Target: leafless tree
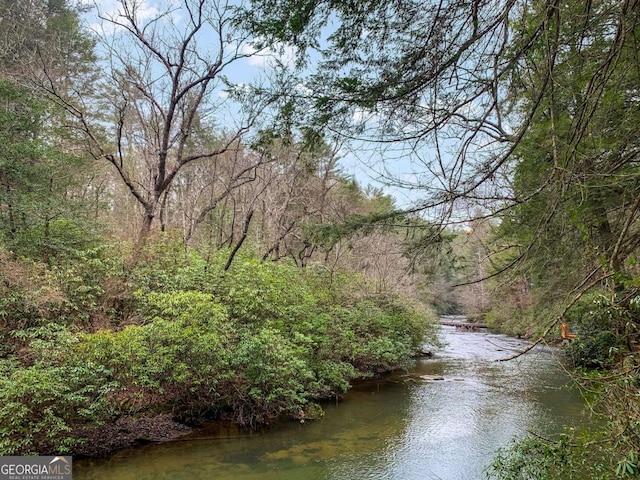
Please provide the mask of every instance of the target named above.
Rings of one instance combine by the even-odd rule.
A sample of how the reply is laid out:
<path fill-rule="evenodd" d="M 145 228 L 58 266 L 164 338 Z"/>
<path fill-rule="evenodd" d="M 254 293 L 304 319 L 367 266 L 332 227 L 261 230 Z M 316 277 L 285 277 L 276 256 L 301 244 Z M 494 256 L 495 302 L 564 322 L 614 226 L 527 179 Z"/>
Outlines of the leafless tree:
<path fill-rule="evenodd" d="M 269 258 L 276 260 L 285 257 L 291 258 L 299 265 L 305 266 L 314 253 L 317 246 L 307 239 L 303 228 L 313 222 L 319 223 L 327 220 L 332 199 L 331 192 L 335 182 L 338 146 L 331 146 L 324 144 L 319 148 L 313 149 L 306 148 L 303 144 L 285 144 L 276 141 L 270 148 L 271 154 L 277 160 L 261 178 L 268 184 L 260 201 L 261 230 L 262 234 L 261 242 L 264 246 L 263 260 Z"/>
<path fill-rule="evenodd" d="M 163 200 L 184 168 L 198 162 L 215 161 L 227 153 L 236 149 L 266 103 L 252 103 L 250 108 L 242 108 L 232 102 L 247 94 L 241 86 L 237 87 L 224 82 L 223 74 L 230 66 L 255 53 L 255 49 L 247 48 L 249 37 L 236 27 L 234 23 L 235 8 L 224 0 L 215 1 L 185 0 L 179 3 L 169 1 L 163 10 L 135 0 L 119 0 L 116 11 L 108 12 L 98 10 L 99 26 L 99 53 L 104 57 L 101 66 L 102 80 L 98 90 L 85 91 L 82 85 L 70 91 L 61 89 L 58 79 L 47 74 L 44 88 L 68 113 L 74 121 L 72 126 L 83 134 L 93 158 L 110 163 L 142 211 L 138 242 L 143 243 L 162 207 Z M 218 141 L 198 142 L 195 138 L 200 131 L 215 128 L 219 131 Z M 235 184 L 243 181 L 243 172 L 236 172 Z M 191 235 L 191 225 L 187 230 L 187 236 Z M 230 108 L 236 108 L 230 116 Z"/>

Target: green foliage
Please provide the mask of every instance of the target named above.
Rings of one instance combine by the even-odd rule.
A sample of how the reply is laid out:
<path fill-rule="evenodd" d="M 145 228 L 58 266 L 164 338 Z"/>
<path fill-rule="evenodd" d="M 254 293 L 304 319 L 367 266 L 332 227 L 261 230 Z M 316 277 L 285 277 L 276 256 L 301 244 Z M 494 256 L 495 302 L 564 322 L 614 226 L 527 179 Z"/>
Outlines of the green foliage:
<path fill-rule="evenodd" d="M 86 66 L 87 61 L 92 59 L 93 40 L 84 34 L 80 25 L 78 7 L 68 0 L 35 0 L 27 3 L 10 0 L 0 0 L 0 30 L 6 32 L 0 52 L 0 73 L 14 76 L 25 75 L 25 69 L 34 66 L 29 64 L 40 62 L 56 64 L 61 68 L 64 60 L 68 69 L 76 68 L 80 65 Z"/>
<path fill-rule="evenodd" d="M 637 217 L 638 137 L 633 131 L 638 121 L 637 68 L 637 13 L 614 3 L 605 1 L 586 4 L 566 3 L 551 12 L 541 4 L 531 3 L 518 23 L 529 46 L 514 45 L 513 53 L 518 59 L 510 87 L 515 110 L 532 118 L 512 155 L 514 205 L 504 213 L 499 229 L 503 236 L 497 243 L 512 246 L 509 258 L 497 259 L 498 267 L 511 265 L 511 272 L 533 285 L 530 296 L 532 320 L 556 318 L 575 294 L 592 289 L 595 293 L 584 295 L 561 319 L 575 329 L 577 336 L 565 349 L 571 365 L 582 368 L 579 381 L 593 396 L 590 408 L 604 414 L 606 425 L 592 442 L 576 440 L 575 445 L 542 442 L 533 438 L 518 445 L 502 458 L 498 478 L 617 478 L 638 473 L 635 456 L 640 448 L 638 429 L 637 361 L 638 315 L 634 302 L 637 295 L 636 239 L 640 228 Z M 544 22 L 553 30 L 553 38 L 537 33 Z M 509 283 L 503 281 L 502 296 L 508 298 Z"/>
<path fill-rule="evenodd" d="M 570 446 L 572 435 L 564 435 L 558 441 L 552 441 L 531 436 L 519 441 L 512 448 L 501 450 L 492 464 L 487 470 L 487 477 L 503 480 L 516 480 L 529 479 L 533 480 L 576 479 L 589 478 L 585 467 L 582 463 L 578 453 Z M 579 469 L 575 468 L 580 465 Z M 585 453 L 584 449 L 581 453 Z"/>
<path fill-rule="evenodd" d="M 0 452 L 4 454 L 52 451 L 70 451 L 90 428 L 117 416 L 151 415 L 167 411 L 184 420 L 224 416 L 252 427 L 282 414 L 308 419 L 314 402 L 346 391 L 352 379 L 406 366 L 416 349 L 426 338 L 430 313 L 395 295 L 373 295 L 373 289 L 359 279 L 355 289 L 353 274 L 335 275 L 329 284 L 324 270 L 300 269 L 292 265 L 263 262 L 241 253 L 230 270 L 224 272 L 225 252 L 207 262 L 197 254 L 178 255 L 177 245 L 167 238 L 146 251 L 146 262 L 127 271 L 119 260 L 101 249 L 84 251 L 81 261 L 52 266 L 39 265 L 44 279 L 57 282 L 57 300 L 17 329 L 18 311 L 8 311 L 24 302 L 30 291 L 23 285 L 15 302 L 4 306 L 13 323 L 4 335 L 15 345 L 0 362 L 0 370 L 3 374 L 0 417 L 3 434 Z M 123 325 L 105 308 L 109 281 L 127 273 L 140 285 L 128 299 L 135 324 Z M 110 328 L 80 333 L 65 325 L 94 326 L 96 317 L 111 315 Z M 64 377 L 64 386 L 55 382 Z M 38 311 L 36 306 L 24 315 Z"/>
<path fill-rule="evenodd" d="M 113 282 L 117 283 L 124 270 L 123 260 L 110 252 L 110 246 L 103 244 L 95 247 L 74 252 L 73 260 L 55 265 L 51 269 L 52 275 L 66 299 L 63 308 L 56 312 L 59 320 L 88 325 L 99 316 L 105 316 L 113 318 L 118 313 L 113 311 L 113 305 L 109 304 L 114 293 L 107 290 Z"/>
<path fill-rule="evenodd" d="M 297 338 L 289 339 L 280 331 L 269 327 L 251 331 L 244 331 L 234 351 L 231 362 L 235 376 L 228 381 L 226 403 L 233 412 L 234 419 L 243 424 L 255 425 L 284 413 L 294 414 L 302 410 L 310 395 L 317 394 L 308 387 L 314 378 L 314 373 L 307 361 L 307 354 L 303 339 Z"/>
<path fill-rule="evenodd" d="M 615 472 L 619 478 L 636 477 L 640 476 L 640 464 L 638 458 L 638 454 L 635 452 L 630 452 L 627 457 L 622 460 L 617 464 Z"/>
<path fill-rule="evenodd" d="M 500 332 L 512 335 L 526 336 L 532 333 L 532 326 L 536 323 L 531 319 L 535 318 L 532 309 L 523 310 L 515 302 L 501 301 L 495 298 L 492 301 L 492 309 L 484 316 L 484 320 L 491 329 Z"/>
<path fill-rule="evenodd" d="M 306 284 L 304 272 L 292 265 L 261 262 L 256 259 L 242 259 L 234 264 L 219 288 L 218 294 L 223 302 L 229 306 L 231 317 L 241 323 L 251 323 L 268 321 L 278 323 L 282 328 L 286 328 L 287 323 L 305 316 L 310 309 L 312 313 L 315 299 L 311 298 L 312 293 Z"/>
<path fill-rule="evenodd" d="M 6 339 L 11 332 L 40 325 L 46 320 L 56 318 L 56 314 L 63 305 L 65 298 L 51 273 L 45 265 L 30 261 L 19 261 L 5 251 L 0 249 L 0 312 L 0 334 Z"/>
<path fill-rule="evenodd" d="M 207 269 L 208 265 L 188 257 L 181 237 L 176 231 L 166 232 L 148 237 L 144 250 L 130 273 L 130 281 L 144 292 L 157 291 L 190 290 L 197 290 L 200 286 L 204 286 L 205 279 L 203 275 Z M 199 270 L 199 276 L 195 270 Z"/>
<path fill-rule="evenodd" d="M 372 301 L 359 301 L 354 305 L 347 307 L 334 308 L 331 312 L 332 323 L 329 327 L 330 343 L 327 348 L 333 348 L 341 354 L 341 359 L 346 360 L 362 373 L 381 371 L 385 371 L 402 364 L 409 359 L 417 344 L 411 336 L 416 333 L 409 328 L 403 315 L 383 308 Z M 363 322 L 364 317 L 367 321 Z"/>
<path fill-rule="evenodd" d="M 118 278 L 123 274 L 123 261 L 111 253 L 105 244 L 91 249 L 74 251 L 72 258 L 63 259 L 59 256 L 55 265 L 48 265 L 26 259 L 20 259 L 0 249 L 0 335 L 5 336 L 14 331 L 19 331 L 52 323 L 60 325 L 77 325 L 88 329 L 97 322 L 111 322 L 117 325 L 124 305 L 116 305 L 116 301 L 121 292 L 112 292 L 113 285 L 118 285 L 120 289 L 127 289 Z"/>
<path fill-rule="evenodd" d="M 27 341 L 32 352 L 31 359 L 33 364 L 27 367 L 4 363 L 5 368 L 0 380 L 0 449 L 2 455 L 48 453 L 70 453 L 81 440 L 76 429 L 82 426 L 98 424 L 105 420 L 110 413 L 108 394 L 119 386 L 110 379 L 111 373 L 103 365 L 92 362 L 77 362 L 71 353 L 78 339 L 74 333 L 63 327 L 52 324 L 46 326 L 13 333 Z"/>
<path fill-rule="evenodd" d="M 620 341 L 615 335 L 608 331 L 601 331 L 588 335 L 580 335 L 566 347 L 566 354 L 572 365 L 576 367 L 593 368 L 604 368 L 613 364 L 622 345 Z"/>
<path fill-rule="evenodd" d="M 619 288 L 626 278 L 633 275 L 632 261 L 637 255 L 636 239 L 640 228 L 637 218 L 637 136 L 633 132 L 639 119 L 638 99 L 635 93 L 638 84 L 637 49 L 635 44 L 637 12 L 607 1 L 561 4 L 552 12 L 542 4 L 532 3 L 523 8 L 521 15 L 514 20 L 515 41 L 510 54 L 514 68 L 508 81 L 511 105 L 518 116 L 529 117 L 523 136 L 517 143 L 510 158 L 514 201 L 504 212 L 499 229 L 503 237 L 495 243 L 510 245 L 510 258 L 496 259 L 497 267 L 510 266 L 509 271 L 534 285 L 530 299 L 540 311 L 546 305 L 557 306 L 565 302 L 574 288 L 581 288 L 606 273 L 614 276 L 597 287 Z M 601 338 L 588 349 L 610 346 L 608 338 Z"/>
<path fill-rule="evenodd" d="M 15 232 L 7 243 L 19 254 L 32 258 L 41 258 L 46 260 L 50 263 L 58 263 L 71 260 L 77 261 L 83 251 L 95 247 L 97 243 L 97 234 L 91 225 L 81 222 L 80 219 L 60 218 L 57 213 L 52 213 L 57 218 L 39 220 L 34 218 L 34 221 Z M 39 208 L 38 205 L 33 205 L 28 208 Z M 68 208 L 61 205 L 60 208 Z"/>
<path fill-rule="evenodd" d="M 90 364 L 59 367 L 37 363 L 31 367 L 15 370 L 10 376 L 0 379 L 0 419 L 3 427 L 0 434 L 0 451 L 3 455 L 20 454 L 31 454 L 47 452 L 70 453 L 80 439 L 74 430 L 79 424 L 94 423 L 104 420 L 106 411 L 105 394 L 116 386 L 105 380 L 108 373 L 103 370 L 100 365 Z"/>
<path fill-rule="evenodd" d="M 486 470 L 487 478 L 502 480 L 521 480 L 525 479 L 538 480 L 553 480 L 557 479 L 570 480 L 602 480 L 637 477 L 640 473 L 638 466 L 638 457 L 636 451 L 621 455 L 616 446 L 603 430 L 584 431 L 579 433 L 572 429 L 568 429 L 556 440 L 552 440 L 531 436 L 519 441 L 509 448 L 501 450 L 494 461 Z"/>
<path fill-rule="evenodd" d="M 565 317 L 567 321 L 577 332 L 576 338 L 566 347 L 565 352 L 573 366 L 587 368 L 600 368 L 613 367 L 626 347 L 626 332 L 619 327 L 629 313 L 620 308 L 607 297 L 601 294 L 594 293 L 585 296 L 568 311 Z"/>
<path fill-rule="evenodd" d="M 225 308 L 213 302 L 210 295 L 194 292 L 184 292 L 177 294 L 151 294 L 142 299 L 142 310 L 156 315 L 145 325 L 131 325 L 119 332 L 103 331 L 83 335 L 76 349 L 77 361 L 95 363 L 106 366 L 112 373 L 113 377 L 122 387 L 115 396 L 114 408 L 124 413 L 134 413 L 151 408 L 165 408 L 169 406 L 178 410 L 192 408 L 191 403 L 208 404 L 216 398 L 216 385 L 220 378 L 226 376 L 224 345 L 231 334 Z"/>
<path fill-rule="evenodd" d="M 46 121 L 47 105 L 29 90 L 6 80 L 0 80 L 0 238 L 9 249 L 21 255 L 51 263 L 57 257 L 68 257 L 75 252 L 91 247 L 97 236 L 88 222 L 82 220 L 80 202 L 69 200 L 69 190 L 74 186 L 79 175 L 78 171 L 83 162 L 80 157 L 66 154 L 51 146 L 51 142 L 47 141 Z"/>
<path fill-rule="evenodd" d="M 403 224 L 410 225 L 411 223 L 404 212 L 396 209 L 389 197 L 374 191 L 372 197 L 367 200 L 372 213 L 362 214 L 352 214 L 340 222 L 328 223 L 310 223 L 305 230 L 305 235 L 312 241 L 329 250 L 341 240 L 347 240 L 353 238 L 358 234 L 370 234 L 375 231 L 386 231 L 401 230 L 397 227 Z M 359 187 L 355 184 L 356 196 L 362 196 Z M 361 197 L 359 202 L 366 202 Z"/>
<path fill-rule="evenodd" d="M 513 480 L 532 479 L 541 480 L 565 479 L 574 478 L 566 475 L 571 475 L 573 469 L 567 469 L 567 465 L 563 445 L 559 442 L 552 443 L 532 437 L 519 442 L 511 449 L 501 451 L 490 467 L 487 473 L 488 478 L 497 478 L 503 480 Z"/>

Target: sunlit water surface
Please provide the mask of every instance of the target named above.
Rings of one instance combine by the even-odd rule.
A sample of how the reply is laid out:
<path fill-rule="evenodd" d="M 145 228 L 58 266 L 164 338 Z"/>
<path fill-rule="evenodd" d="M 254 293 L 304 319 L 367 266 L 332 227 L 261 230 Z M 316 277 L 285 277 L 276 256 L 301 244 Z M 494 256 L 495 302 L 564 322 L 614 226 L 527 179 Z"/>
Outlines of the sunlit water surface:
<path fill-rule="evenodd" d="M 400 373 L 383 380 L 366 384 L 352 390 L 338 406 L 326 405 L 324 419 L 302 424 L 288 421 L 280 422 L 259 433 L 211 434 L 206 431 L 194 432 L 190 439 L 122 451 L 108 459 L 75 461 L 74 480 L 119 480 L 276 479 L 280 480 L 431 479 L 469 480 L 485 478 L 484 471 L 499 448 L 506 447 L 529 430 L 545 436 L 561 432 L 563 425 L 584 424 L 581 399 L 560 367 L 554 350 L 540 348 L 519 359 L 507 362 L 496 362 L 526 345 L 518 340 L 500 335 L 460 332 L 451 327 L 443 327 L 443 340 L 448 344 L 432 358 L 421 359 L 409 375 Z M 415 378 L 421 375 L 442 375 L 445 381 L 425 381 Z"/>

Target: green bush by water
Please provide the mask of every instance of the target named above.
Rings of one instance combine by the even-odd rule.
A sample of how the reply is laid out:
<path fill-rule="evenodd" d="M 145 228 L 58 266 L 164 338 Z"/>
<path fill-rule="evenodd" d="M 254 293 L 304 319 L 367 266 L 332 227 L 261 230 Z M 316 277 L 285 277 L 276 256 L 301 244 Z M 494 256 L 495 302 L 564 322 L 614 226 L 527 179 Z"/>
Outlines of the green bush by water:
<path fill-rule="evenodd" d="M 37 301 L 29 312 L 19 310 L 20 297 L 5 305 L 2 334 L 8 343 L 0 363 L 0 454 L 7 455 L 30 453 L 72 453 L 84 435 L 97 426 L 123 416 L 145 416 L 168 412 L 185 421 L 223 416 L 245 425 L 256 425 L 283 414 L 302 418 L 315 402 L 344 392 L 352 380 L 406 365 L 429 330 L 430 312 L 396 295 L 375 295 L 362 279 L 349 274 L 337 275 L 329 281 L 324 271 L 258 261 L 250 256 L 239 257 L 227 273 L 222 269 L 224 253 L 209 263 L 197 255 L 158 255 L 152 254 L 125 275 L 120 263 L 93 254 L 93 269 L 68 266 L 44 271 L 49 287 L 56 290 L 50 307 L 64 313 L 55 318 L 45 303 Z M 25 301 L 29 288 L 15 289 Z M 85 285 L 85 289 L 76 287 L 69 278 Z M 108 289 L 118 284 L 118 296 Z"/>

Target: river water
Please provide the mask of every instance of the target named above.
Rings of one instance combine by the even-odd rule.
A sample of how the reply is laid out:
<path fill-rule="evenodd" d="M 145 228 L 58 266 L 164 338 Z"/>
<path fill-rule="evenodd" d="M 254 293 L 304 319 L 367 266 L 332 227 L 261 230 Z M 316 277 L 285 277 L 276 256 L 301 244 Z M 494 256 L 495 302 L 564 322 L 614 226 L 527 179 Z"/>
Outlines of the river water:
<path fill-rule="evenodd" d="M 457 331 L 452 327 L 443 327 L 442 339 L 447 344 L 433 356 L 419 360 L 411 373 L 399 373 L 379 381 L 368 382 L 350 391 L 338 405 L 324 405 L 326 415 L 320 420 L 302 424 L 290 421 L 279 422 L 258 433 L 234 431 L 196 432 L 184 440 L 122 451 L 107 459 L 74 461 L 74 480 L 116 479 L 121 480 L 205 480 L 267 480 L 442 479 L 469 480 L 485 478 L 484 471 L 499 448 L 507 447 L 530 431 L 549 437 L 560 432 L 563 426 L 584 424 L 581 398 L 560 366 L 555 349 L 537 348 L 523 357 L 507 362 L 496 362 L 527 345 L 516 339 L 500 335 Z M 433 381 L 419 379 L 421 375 L 443 376 L 445 380 Z"/>

